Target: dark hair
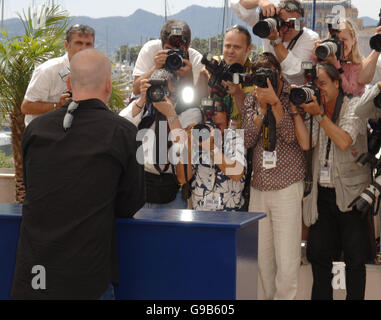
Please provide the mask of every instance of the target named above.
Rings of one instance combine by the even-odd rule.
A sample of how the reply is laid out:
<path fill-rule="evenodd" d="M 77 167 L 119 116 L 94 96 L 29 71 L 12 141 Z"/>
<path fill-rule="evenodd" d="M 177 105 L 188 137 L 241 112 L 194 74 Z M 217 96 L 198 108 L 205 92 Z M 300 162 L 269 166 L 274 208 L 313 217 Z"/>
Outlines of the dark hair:
<path fill-rule="evenodd" d="M 319 69 L 323 69 L 327 74 L 332 81 L 333 81 L 337 80 L 339 83 L 339 87 L 342 88 L 342 81 L 341 76 L 339 72 L 336 67 L 332 64 L 327 62 L 324 62 L 317 64 L 317 72 Z"/>
<path fill-rule="evenodd" d="M 79 24 L 75 24 L 68 29 L 66 33 L 66 39 L 70 44 L 71 39 L 73 34 L 78 34 L 86 36 L 90 35 L 91 36 L 95 39 L 95 30 L 92 28 L 86 25 Z"/>
<path fill-rule="evenodd" d="M 305 12 L 303 7 L 300 1 L 296 0 L 285 0 L 279 4 L 279 6 L 289 12 L 298 12 L 303 18 L 305 13 Z"/>
<path fill-rule="evenodd" d="M 255 71 L 259 69 L 260 68 L 266 68 L 271 69 L 273 66 L 279 73 L 281 72 L 281 68 L 280 64 L 276 58 L 272 53 L 268 52 L 264 52 L 264 53 L 257 55 L 254 59 L 254 60 L 252 64 L 252 70 Z"/>
<path fill-rule="evenodd" d="M 225 34 L 231 31 L 239 33 L 243 33 L 246 36 L 247 40 L 247 47 L 249 47 L 250 46 L 252 41 L 251 36 L 248 30 L 248 29 L 241 25 L 234 25 L 234 26 L 228 29 L 227 29 Z"/>
<path fill-rule="evenodd" d="M 161 30 L 160 37 L 163 47 L 165 43 L 169 43 L 169 38 L 171 34 L 171 28 L 175 26 L 179 26 L 183 27 L 183 36 L 186 43 L 186 47 L 189 47 L 191 40 L 191 31 L 188 24 L 185 22 L 181 20 L 175 19 L 171 19 L 166 22 L 163 26 Z"/>

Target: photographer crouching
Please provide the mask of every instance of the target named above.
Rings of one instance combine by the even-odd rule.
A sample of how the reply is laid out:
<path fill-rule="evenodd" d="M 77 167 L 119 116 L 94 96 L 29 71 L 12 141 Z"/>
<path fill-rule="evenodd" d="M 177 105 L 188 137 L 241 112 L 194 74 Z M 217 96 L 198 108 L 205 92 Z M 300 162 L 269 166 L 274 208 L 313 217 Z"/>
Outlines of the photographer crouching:
<path fill-rule="evenodd" d="M 356 97 L 346 96 L 343 91 L 341 75 L 335 66 L 329 63 L 317 64 L 317 77 L 316 84 L 320 92 L 321 107 L 314 94 L 311 102 L 300 105 L 305 111 L 314 117 L 313 136 L 314 147 L 312 164 L 313 180 L 312 192 L 303 199 L 303 214 L 311 215 L 312 224 L 310 228 L 307 249 L 307 257 L 312 266 L 313 278 L 312 299 L 333 299 L 332 276 L 332 263 L 340 260 L 342 250 L 346 267 L 346 281 L 347 299 L 364 299 L 366 276 L 365 264 L 370 253 L 368 238 L 368 224 L 358 211 L 351 209 L 351 203 L 363 190 L 369 184 L 371 175 L 369 165 L 357 166 L 356 160 L 360 154 L 367 152 L 367 137 L 366 122 L 355 115 L 354 111 L 359 99 Z M 304 127 L 305 132 L 309 131 Z"/>
<path fill-rule="evenodd" d="M 242 112 L 243 116 L 242 127 L 245 131 L 245 148 L 254 147 L 253 156 L 253 170 L 251 184 L 249 211 L 256 212 L 265 212 L 267 216 L 259 221 L 258 250 L 259 282 L 261 281 L 264 291 L 264 299 L 295 299 L 297 291 L 301 254 L 300 246 L 302 219 L 302 208 L 301 204 L 303 195 L 305 172 L 305 160 L 297 136 L 303 120 L 293 122 L 293 118 L 298 116 L 297 111 L 291 111 L 289 102 L 290 86 L 283 78 L 280 65 L 273 54 L 266 53 L 259 56 L 253 64 L 254 76 L 253 80 L 257 87 L 245 100 Z"/>
<path fill-rule="evenodd" d="M 198 123 L 202 120 L 199 108 L 194 108 L 190 97 L 183 96 L 184 92 L 180 90 L 182 82 L 176 75 L 165 69 L 158 69 L 152 72 L 150 79 L 141 79 L 141 94 L 124 109 L 119 114 L 137 126 L 139 130 L 137 138 L 143 142 L 144 161 L 145 173 L 146 199 L 145 208 L 161 208 L 184 209 L 188 207 L 187 202 L 182 197 L 179 184 L 176 177 L 176 159 L 170 157 L 171 152 L 175 153 L 178 158 L 182 152 L 186 135 L 183 129 L 193 123 Z M 186 103 L 189 98 L 189 104 Z"/>
<path fill-rule="evenodd" d="M 179 182 L 184 183 L 191 180 L 190 192 L 192 196 L 192 207 L 195 210 L 210 211 L 237 211 L 242 210 L 245 202 L 242 192 L 245 184 L 245 150 L 243 140 L 243 135 L 239 134 L 241 130 L 235 130 L 228 128 L 230 117 L 230 108 L 222 103 L 209 98 L 202 100 L 201 108 L 203 112 L 204 124 L 188 126 L 188 160 L 187 165 L 183 165 L 177 172 Z M 182 163 L 185 163 L 184 158 Z"/>

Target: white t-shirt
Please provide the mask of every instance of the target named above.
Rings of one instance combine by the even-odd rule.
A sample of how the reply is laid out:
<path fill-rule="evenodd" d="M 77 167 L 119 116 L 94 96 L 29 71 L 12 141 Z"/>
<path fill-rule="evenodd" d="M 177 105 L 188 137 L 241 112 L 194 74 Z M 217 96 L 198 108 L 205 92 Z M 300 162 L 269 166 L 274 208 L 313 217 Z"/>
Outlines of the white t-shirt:
<path fill-rule="evenodd" d="M 141 76 L 147 73 L 154 65 L 154 58 L 158 51 L 162 50 L 162 43 L 160 39 L 151 40 L 144 44 L 142 48 L 139 53 L 133 72 L 133 77 Z M 201 70 L 204 65 L 201 63 L 202 57 L 201 53 L 196 50 L 192 48 L 189 48 L 189 60 L 192 65 L 193 75 L 194 84 L 196 84 Z"/>
<path fill-rule="evenodd" d="M 69 69 L 69 61 L 66 53 L 64 56 L 51 59 L 38 66 L 34 71 L 24 98 L 25 99 L 31 102 L 41 102 L 58 103 L 61 95 L 67 88 L 66 83 L 66 79 L 62 79 L 59 72 L 66 73 Z M 25 124 L 26 126 L 39 115 L 35 115 L 27 114 L 25 117 Z"/>
<path fill-rule="evenodd" d="M 291 84 L 302 85 L 304 82 L 304 71 L 301 67 L 301 63 L 304 61 L 312 61 L 313 49 L 316 40 L 319 40 L 319 35 L 315 32 L 307 28 L 303 28 L 303 33 L 297 41 L 293 48 L 289 52 L 286 58 L 281 63 L 282 73 L 285 79 Z M 239 0 L 231 0 L 231 6 L 237 17 L 250 26 L 254 26 L 259 20 L 259 15 L 257 8 L 249 9 L 244 8 L 243 6 L 239 4 Z M 263 47 L 263 52 L 271 52 L 276 56 L 275 52 L 268 39 L 262 39 Z M 287 49 L 288 43 L 284 42 L 283 44 Z"/>

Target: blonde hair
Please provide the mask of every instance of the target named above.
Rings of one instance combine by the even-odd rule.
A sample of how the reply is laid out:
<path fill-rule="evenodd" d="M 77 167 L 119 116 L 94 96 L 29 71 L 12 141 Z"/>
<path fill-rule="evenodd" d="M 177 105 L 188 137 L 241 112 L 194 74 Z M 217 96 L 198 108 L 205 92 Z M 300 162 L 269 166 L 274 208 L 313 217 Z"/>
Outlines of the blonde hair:
<path fill-rule="evenodd" d="M 351 51 L 349 54 L 348 58 L 352 63 L 357 64 L 362 64 L 362 62 L 364 58 L 361 54 L 359 50 L 358 39 L 358 31 L 357 27 L 354 22 L 351 19 L 347 18 L 345 20 L 346 29 L 348 29 L 354 41 Z"/>

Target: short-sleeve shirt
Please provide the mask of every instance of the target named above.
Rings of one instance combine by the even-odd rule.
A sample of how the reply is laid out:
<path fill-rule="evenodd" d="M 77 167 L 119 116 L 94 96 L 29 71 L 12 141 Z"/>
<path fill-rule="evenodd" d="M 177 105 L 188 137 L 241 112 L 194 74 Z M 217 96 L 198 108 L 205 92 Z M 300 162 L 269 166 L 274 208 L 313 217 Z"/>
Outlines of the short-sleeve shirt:
<path fill-rule="evenodd" d="M 43 102 L 56 103 L 60 101 L 60 96 L 67 88 L 66 83 L 66 79 L 60 76 L 69 71 L 69 61 L 68 56 L 66 53 L 64 56 L 51 59 L 38 66 L 34 71 L 31 80 L 29 84 L 24 98 L 31 102 Z M 25 124 L 26 126 L 39 115 L 35 115 L 27 114 L 25 117 Z"/>
<path fill-rule="evenodd" d="M 162 50 L 162 43 L 160 39 L 151 40 L 144 44 L 144 45 L 140 51 L 133 71 L 133 76 L 136 77 L 141 76 L 147 73 L 154 65 L 154 58 L 158 51 Z M 201 53 L 196 50 L 192 48 L 189 48 L 189 60 L 192 65 L 194 85 L 196 83 L 199 77 L 200 72 L 204 65 L 201 63 L 202 57 Z"/>
<path fill-rule="evenodd" d="M 194 177 L 191 184 L 192 190 L 192 204 L 194 210 L 210 210 L 231 211 L 238 210 L 244 205 L 244 199 L 242 193 L 245 182 L 245 173 L 239 181 L 235 181 L 228 177 L 216 164 L 212 164 L 208 152 L 197 153 L 193 152 L 193 167 Z M 246 168 L 245 151 L 242 130 L 238 130 L 226 129 L 223 136 L 225 136 L 223 150 L 224 155 L 233 161 L 237 161 Z"/>

